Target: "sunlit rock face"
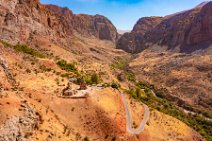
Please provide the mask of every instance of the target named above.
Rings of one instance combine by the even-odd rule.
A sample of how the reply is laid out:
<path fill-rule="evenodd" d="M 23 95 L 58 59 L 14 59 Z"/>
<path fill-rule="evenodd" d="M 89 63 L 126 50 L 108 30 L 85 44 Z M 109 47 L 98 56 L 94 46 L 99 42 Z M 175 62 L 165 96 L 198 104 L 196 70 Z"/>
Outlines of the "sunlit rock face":
<path fill-rule="evenodd" d="M 200 5 L 191 10 L 185 11 L 164 17 L 159 20 L 154 20 L 151 24 L 155 25 L 150 27 L 147 22 L 142 22 L 142 18 L 135 26 L 134 29 L 131 33 L 123 35 L 121 39 L 118 41 L 117 48 L 120 48 L 128 52 L 135 53 L 140 52 L 149 47 L 149 44 L 156 44 L 160 46 L 167 46 L 167 50 L 176 50 L 179 52 L 192 52 L 197 50 L 206 48 L 210 46 L 212 37 L 212 2 L 208 2 Z M 128 44 L 124 41 L 129 39 Z"/>
<path fill-rule="evenodd" d="M 118 40 L 117 44 L 117 48 L 122 49 L 128 52 L 132 53 L 136 53 L 140 52 L 146 48 L 144 44 L 144 36 L 146 33 L 154 28 L 161 22 L 162 18 L 160 17 L 146 17 L 139 19 L 135 26 L 134 27 L 131 33 L 126 33 Z"/>
<path fill-rule="evenodd" d="M 0 38 L 4 40 L 10 41 L 15 43 L 20 42 L 26 42 L 31 40 L 35 35 L 42 36 L 51 40 L 57 43 L 60 43 L 65 40 L 69 41 L 75 31 L 79 34 L 84 35 L 82 36 L 90 37 L 90 36 L 104 40 L 109 40 L 115 42 L 118 35 L 116 29 L 110 21 L 106 18 L 102 16 L 98 15 L 94 16 L 86 15 L 75 15 L 72 11 L 67 8 L 64 8 L 52 5 L 46 5 L 40 4 L 39 0 L 0 0 L 0 20 L 1 18 L 0 27 Z"/>

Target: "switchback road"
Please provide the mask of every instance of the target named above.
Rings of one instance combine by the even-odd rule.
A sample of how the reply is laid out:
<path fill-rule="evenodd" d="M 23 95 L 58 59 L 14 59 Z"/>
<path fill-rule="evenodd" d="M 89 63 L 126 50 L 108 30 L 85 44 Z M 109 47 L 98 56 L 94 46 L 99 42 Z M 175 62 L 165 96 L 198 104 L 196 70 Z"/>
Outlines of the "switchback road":
<path fill-rule="evenodd" d="M 143 103 L 144 109 L 144 116 L 142 121 L 140 125 L 137 129 L 133 129 L 132 126 L 132 121 L 130 112 L 128 106 L 125 96 L 123 93 L 121 93 L 122 101 L 124 105 L 126 113 L 126 127 L 128 132 L 132 134 L 140 134 L 144 129 L 146 124 L 149 119 L 150 112 L 148 106 L 144 104 Z"/>

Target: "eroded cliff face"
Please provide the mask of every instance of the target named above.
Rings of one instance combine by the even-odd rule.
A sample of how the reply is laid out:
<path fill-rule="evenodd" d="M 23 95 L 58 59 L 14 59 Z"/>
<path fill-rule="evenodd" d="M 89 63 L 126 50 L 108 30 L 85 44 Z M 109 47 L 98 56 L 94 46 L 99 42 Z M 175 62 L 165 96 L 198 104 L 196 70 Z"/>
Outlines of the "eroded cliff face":
<path fill-rule="evenodd" d="M 100 39 L 105 40 L 110 40 L 114 42 L 115 42 L 118 36 L 118 35 L 117 31 L 115 27 L 106 17 L 100 15 L 90 16 L 92 15 L 80 14 L 74 14 L 67 8 L 63 8 L 53 5 L 46 5 L 45 7 L 49 10 L 56 13 L 58 17 L 60 17 L 65 18 L 66 22 L 67 20 L 69 24 L 72 28 L 69 28 L 69 30 L 73 30 L 82 35 L 83 36 L 93 36 Z"/>
<path fill-rule="evenodd" d="M 52 5 L 44 5 L 39 2 L 39 0 L 1 0 L 0 3 L 0 37 L 1 39 L 16 43 L 19 42 L 29 42 L 35 36 L 44 37 L 53 41 L 56 43 L 67 43 L 73 35 L 75 31 L 83 36 L 92 36 L 104 40 L 110 40 L 115 42 L 117 37 L 117 33 L 116 29 L 108 19 L 102 16 L 98 15 L 94 16 L 84 15 L 76 15 L 72 13 L 72 11 L 67 8 L 64 8 Z"/>
<path fill-rule="evenodd" d="M 171 15 L 161 18 L 161 22 L 158 20 L 152 20 L 152 24 L 157 26 L 145 26 L 149 24 L 141 20 L 136 24 L 133 30 L 130 34 L 132 36 L 128 36 L 129 34 L 124 35 L 118 42 L 117 47 L 123 49 L 128 52 L 137 53 L 142 51 L 152 45 L 156 44 L 160 46 L 167 46 L 167 50 L 174 50 L 178 52 L 192 52 L 196 50 L 207 48 L 211 44 L 212 34 L 212 2 L 208 2 L 198 6 L 191 10 L 185 11 Z M 131 41 L 131 45 L 127 44 L 123 44 L 123 37 L 126 40 L 136 39 L 135 41 Z M 138 38 L 136 33 L 144 33 Z M 133 49 L 129 51 L 129 48 L 133 48 Z"/>
<path fill-rule="evenodd" d="M 206 42 L 210 41 L 212 38 L 212 2 L 210 2 L 208 3 L 202 7 L 200 7 L 200 11 L 201 10 L 197 17 L 196 17 L 192 23 L 190 33 L 189 31 L 188 37 L 186 41 L 186 43 L 190 45 L 194 45 L 199 43 Z"/>
<path fill-rule="evenodd" d="M 126 33 L 118 40 L 117 44 L 117 48 L 122 49 L 128 52 L 133 53 L 141 52 L 143 50 L 147 48 L 144 45 L 145 41 L 144 36 L 146 33 L 154 28 L 161 22 L 162 18 L 160 17 L 145 17 L 140 19 L 139 20 L 130 33 Z"/>

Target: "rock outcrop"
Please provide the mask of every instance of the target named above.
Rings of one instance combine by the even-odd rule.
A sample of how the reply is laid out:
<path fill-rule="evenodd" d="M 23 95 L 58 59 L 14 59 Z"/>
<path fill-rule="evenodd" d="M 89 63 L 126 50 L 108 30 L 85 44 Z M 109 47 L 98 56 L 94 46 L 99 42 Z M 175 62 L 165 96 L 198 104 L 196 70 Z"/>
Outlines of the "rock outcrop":
<path fill-rule="evenodd" d="M 114 42 L 116 41 L 118 35 L 117 31 L 115 27 L 106 17 L 100 15 L 90 16 L 92 15 L 80 14 L 75 14 L 67 8 L 63 8 L 53 5 L 46 5 L 45 7 L 49 10 L 56 13 L 58 18 L 59 17 L 66 18 L 60 20 L 64 20 L 68 21 L 69 26 L 73 27 L 68 29 L 71 30 L 73 30 L 82 35 L 83 36 L 93 36 L 103 40 L 110 40 Z"/>
<path fill-rule="evenodd" d="M 39 123 L 39 117 L 37 116 L 35 111 L 26 103 L 25 104 L 21 106 L 23 107 L 22 109 L 24 113 L 22 116 L 15 116 L 6 120 L 4 124 L 0 126 L 0 141 L 16 141 L 14 140 L 21 141 L 25 141 L 29 140 L 29 138 L 35 131 L 35 127 L 36 129 Z"/>
<path fill-rule="evenodd" d="M 164 17 L 161 22 L 155 22 L 155 26 L 152 28 L 146 28 L 144 22 L 139 22 L 135 25 L 134 30 L 130 33 L 124 35 L 118 42 L 117 47 L 129 52 L 136 53 L 140 52 L 151 45 L 156 44 L 160 46 L 167 46 L 167 50 L 175 50 L 178 52 L 192 52 L 196 50 L 207 48 L 211 44 L 212 34 L 212 2 L 206 2 L 208 3 L 203 3 L 191 10 L 185 11 Z M 124 42 L 126 39 L 132 42 L 130 46 Z M 135 33 L 139 32 L 145 33 L 140 35 L 139 39 Z M 133 48 L 133 50 L 129 50 L 129 48 Z M 132 39 L 136 39 L 134 42 Z M 126 38 L 124 41 L 123 38 Z"/>
<path fill-rule="evenodd" d="M 0 53 L 0 67 L 2 67 L 9 81 L 12 85 L 13 86 L 15 86 L 16 82 L 15 78 L 11 72 L 9 68 L 7 63 L 3 57 L 2 58 Z"/>
<path fill-rule="evenodd" d="M 118 49 L 122 49 L 128 52 L 132 53 L 136 53 L 141 51 L 145 49 L 146 47 L 142 44 L 144 44 L 144 36 L 146 33 L 147 32 L 151 30 L 161 22 L 162 18 L 160 17 L 143 17 L 145 18 L 141 18 L 134 27 L 131 33 L 126 33 L 119 39 L 117 43 L 117 47 Z"/>
<path fill-rule="evenodd" d="M 88 37 L 92 36 L 104 40 L 109 40 L 115 42 L 118 34 L 116 29 L 110 21 L 106 18 L 102 16 L 98 15 L 94 16 L 84 15 L 75 15 L 72 11 L 67 8 L 64 8 L 52 5 L 44 5 L 39 2 L 39 0 L 0 0 L 0 39 L 5 40 L 16 43 L 19 42 L 30 42 L 34 36 L 38 36 L 46 38 L 57 43 L 61 43 L 66 44 L 70 41 L 73 36 L 75 32 L 80 35 Z"/>

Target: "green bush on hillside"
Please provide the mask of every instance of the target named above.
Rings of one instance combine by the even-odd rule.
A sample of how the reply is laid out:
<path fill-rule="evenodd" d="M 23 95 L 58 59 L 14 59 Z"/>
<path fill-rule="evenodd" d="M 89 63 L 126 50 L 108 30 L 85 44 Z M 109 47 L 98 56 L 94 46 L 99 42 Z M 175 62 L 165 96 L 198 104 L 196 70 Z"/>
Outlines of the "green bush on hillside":
<path fill-rule="evenodd" d="M 76 66 L 75 65 L 71 63 L 67 63 L 67 61 L 63 60 L 61 60 L 57 62 L 57 65 L 62 69 L 68 72 L 72 72 L 77 73 L 78 72 Z"/>
<path fill-rule="evenodd" d="M 2 39 L 0 42 L 5 46 L 3 47 L 7 47 L 12 48 L 17 51 L 20 52 L 25 53 L 31 55 L 35 57 L 44 58 L 45 56 L 39 52 L 35 50 L 24 44 L 20 44 L 12 45 L 6 42 L 7 41 L 2 41 Z"/>
<path fill-rule="evenodd" d="M 99 75 L 95 72 L 95 74 L 94 72 L 91 76 L 91 81 L 93 84 L 97 84 L 100 83 L 101 79 Z"/>
<path fill-rule="evenodd" d="M 116 68 L 117 69 L 123 70 L 128 66 L 129 62 L 127 59 L 123 58 L 118 58 L 115 63 L 112 64 L 112 68 Z"/>
<path fill-rule="evenodd" d="M 32 56 L 42 58 L 44 58 L 44 55 L 43 55 L 37 51 L 33 49 L 28 47 L 27 45 L 22 44 L 18 44 L 14 46 L 14 49 L 17 51 L 32 55 Z"/>
<path fill-rule="evenodd" d="M 130 72 L 125 72 L 126 77 L 128 81 L 135 82 L 136 82 L 135 75 L 134 73 Z"/>
<path fill-rule="evenodd" d="M 97 84 L 98 84 L 102 81 L 100 75 L 99 75 L 95 72 L 92 74 L 86 74 L 84 77 L 86 84 L 90 85 Z M 78 74 L 77 78 L 77 82 L 75 83 L 80 84 L 81 81 L 83 77 L 81 74 Z"/>
<path fill-rule="evenodd" d="M 115 89 L 119 89 L 120 88 L 120 84 L 116 83 L 117 82 L 112 82 L 111 85 L 111 87 Z"/>

